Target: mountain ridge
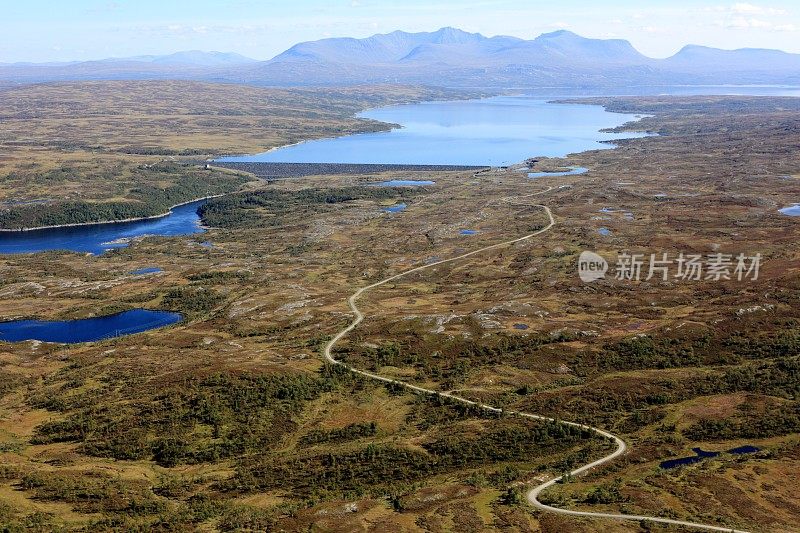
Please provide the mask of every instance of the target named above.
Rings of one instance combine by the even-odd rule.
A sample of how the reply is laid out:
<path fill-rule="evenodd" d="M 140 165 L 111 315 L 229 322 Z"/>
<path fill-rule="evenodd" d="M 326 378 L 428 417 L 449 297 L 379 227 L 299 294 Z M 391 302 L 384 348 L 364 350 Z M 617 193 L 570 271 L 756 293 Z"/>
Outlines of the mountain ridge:
<path fill-rule="evenodd" d="M 257 61 L 235 53 L 184 51 L 158 56 L 146 56 L 57 64 L 0 64 L 0 80 L 16 83 L 89 79 L 184 79 L 247 83 L 261 85 L 346 85 L 366 83 L 401 83 L 452 86 L 550 86 L 585 87 L 648 84 L 800 84 L 800 55 L 776 50 L 753 48 L 726 50 L 699 45 L 687 45 L 670 57 L 661 59 L 651 58 L 641 53 L 628 40 L 587 38 L 567 30 L 557 30 L 529 39 L 501 35 L 489 37 L 445 26 L 433 32 L 406 32 L 399 30 L 363 38 L 337 37 L 297 43 L 268 61 Z"/>

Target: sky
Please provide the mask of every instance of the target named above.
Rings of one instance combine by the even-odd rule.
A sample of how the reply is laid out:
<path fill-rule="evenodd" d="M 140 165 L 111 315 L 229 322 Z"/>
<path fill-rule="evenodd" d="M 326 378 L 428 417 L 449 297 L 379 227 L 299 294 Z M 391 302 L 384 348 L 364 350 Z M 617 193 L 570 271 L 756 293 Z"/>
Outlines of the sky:
<path fill-rule="evenodd" d="M 800 4 L 795 0 L 771 0 L 766 3 L 670 0 L 607 1 L 469 0 L 277 0 L 68 0 L 0 0 L 3 28 L 0 37 L 0 63 L 22 61 L 41 62 L 81 60 L 169 53 L 185 50 L 236 52 L 264 61 L 298 42 L 329 37 L 361 37 L 398 30 L 411 31 L 433 31 L 446 25 L 486 35 L 510 35 L 530 39 L 552 30 L 566 29 L 591 38 L 627 38 L 640 52 L 652 57 L 668 57 L 688 43 L 729 49 L 747 47 L 775 48 L 800 54 Z"/>

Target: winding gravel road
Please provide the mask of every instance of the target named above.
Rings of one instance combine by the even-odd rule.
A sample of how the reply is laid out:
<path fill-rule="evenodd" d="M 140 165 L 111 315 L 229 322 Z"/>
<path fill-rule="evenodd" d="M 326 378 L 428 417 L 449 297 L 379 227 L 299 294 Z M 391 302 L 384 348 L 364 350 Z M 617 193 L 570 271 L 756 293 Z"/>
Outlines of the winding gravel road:
<path fill-rule="evenodd" d="M 324 347 L 324 357 L 329 363 L 343 366 L 353 373 L 375 380 L 400 386 L 417 393 L 429 395 L 438 395 L 469 405 L 477 406 L 485 410 L 542 421 L 556 421 L 551 417 L 518 411 L 502 409 L 467 399 L 448 392 L 439 392 L 355 368 L 335 359 L 331 353 L 334 346 L 363 321 L 364 316 L 355 303 L 365 292 L 409 275 L 441 265 L 458 261 L 480 254 L 528 240 L 549 230 L 556 224 L 551 211 L 547 206 L 539 204 L 524 204 L 524 206 L 540 208 L 548 215 L 549 222 L 546 226 L 527 235 L 480 248 L 451 258 L 438 261 L 404 271 L 357 290 L 346 301 L 355 316 L 351 323 L 335 335 Z M 580 517 L 652 522 L 682 526 L 702 530 L 735 533 L 748 533 L 746 531 L 711 525 L 665 518 L 635 515 L 568 510 L 554 507 L 541 502 L 538 497 L 545 490 L 560 481 L 565 476 L 558 476 L 530 489 L 527 494 L 527 501 L 534 507 L 545 511 Z M 610 454 L 574 470 L 568 475 L 574 477 L 615 459 L 627 452 L 627 445 L 620 437 L 596 427 L 560 420 L 559 423 L 591 431 L 614 442 L 617 448 Z M 514 201 L 544 194 L 554 189 L 549 188 L 532 194 L 502 198 L 500 201 L 519 205 Z"/>

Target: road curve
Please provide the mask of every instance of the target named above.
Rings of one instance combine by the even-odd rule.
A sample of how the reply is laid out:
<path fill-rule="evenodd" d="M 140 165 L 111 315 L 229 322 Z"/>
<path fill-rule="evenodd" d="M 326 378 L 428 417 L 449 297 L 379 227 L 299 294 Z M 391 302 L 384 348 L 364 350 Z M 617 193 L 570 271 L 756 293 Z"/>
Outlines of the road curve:
<path fill-rule="evenodd" d="M 464 404 L 476 406 L 489 411 L 543 421 L 557 421 L 553 418 L 541 415 L 512 410 L 506 410 L 464 398 L 451 393 L 436 391 L 355 368 L 335 359 L 331 353 L 334 346 L 363 321 L 364 316 L 355 303 L 365 292 L 393 281 L 436 266 L 453 262 L 530 239 L 551 229 L 556 223 L 548 206 L 537 204 L 524 204 L 529 207 L 537 207 L 543 209 L 549 218 L 549 223 L 542 228 L 527 235 L 480 248 L 454 257 L 412 268 L 356 290 L 347 300 L 348 305 L 354 315 L 352 322 L 338 333 L 325 345 L 323 354 L 326 361 L 332 364 L 339 365 L 356 374 L 378 381 L 403 387 L 416 393 L 445 397 Z M 545 490 L 562 480 L 563 474 L 530 489 L 526 496 L 529 503 L 534 507 L 545 511 L 580 517 L 653 522 L 694 528 L 700 530 L 734 533 L 749 533 L 745 531 L 711 525 L 664 518 L 636 515 L 580 511 L 561 509 L 539 502 L 539 495 Z M 569 476 L 576 476 L 615 459 L 627 452 L 627 446 L 621 438 L 602 429 L 574 422 L 557 420 L 563 424 L 591 431 L 614 442 L 617 448 L 608 455 L 571 471 Z M 501 198 L 500 201 L 509 203 L 513 201 L 543 194 L 553 190 L 552 186 L 544 190 L 526 195 Z"/>

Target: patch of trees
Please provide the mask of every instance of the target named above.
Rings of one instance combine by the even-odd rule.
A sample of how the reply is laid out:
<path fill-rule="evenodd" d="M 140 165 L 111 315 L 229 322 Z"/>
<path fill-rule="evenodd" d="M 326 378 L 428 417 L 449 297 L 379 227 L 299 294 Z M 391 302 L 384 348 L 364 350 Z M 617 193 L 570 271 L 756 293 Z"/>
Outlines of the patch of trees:
<path fill-rule="evenodd" d="M 266 449 L 297 428 L 293 418 L 306 403 L 345 384 L 352 383 L 354 378 L 345 371 L 327 367 L 321 375 L 292 374 L 278 375 L 246 375 L 218 374 L 202 379 L 161 387 L 158 392 L 121 405 L 115 404 L 102 405 L 103 397 L 97 397 L 89 405 L 78 408 L 64 419 L 40 424 L 35 430 L 31 443 L 81 442 L 80 450 L 89 455 L 129 460 L 151 459 L 166 467 L 186 463 L 214 462 L 234 456 Z"/>
<path fill-rule="evenodd" d="M 233 478 L 221 483 L 221 489 L 244 492 L 277 489 L 290 489 L 293 494 L 308 497 L 320 496 L 327 492 L 362 494 L 372 489 L 399 483 L 409 483 L 422 478 L 492 461 L 529 461 L 534 458 L 563 451 L 596 437 L 591 433 L 556 422 L 534 423 L 514 418 L 493 423 L 491 429 L 478 435 L 444 435 L 423 445 L 424 451 L 387 444 L 370 444 L 356 450 L 315 454 L 306 456 L 277 457 L 269 453 L 241 459 Z"/>
<path fill-rule="evenodd" d="M 247 271 L 208 271 L 189 275 L 187 279 L 191 282 L 196 283 L 208 283 L 213 284 L 220 283 L 224 283 L 228 281 L 245 281 L 251 277 L 251 273 Z"/>
<path fill-rule="evenodd" d="M 646 335 L 629 337 L 622 340 L 604 345 L 602 351 L 589 357 L 585 354 L 574 361 L 575 366 L 588 368 L 592 366 L 605 370 L 663 369 L 735 362 L 743 358 L 750 359 L 778 358 L 800 354 L 800 330 L 796 327 L 785 327 L 774 332 L 766 333 L 759 331 L 738 331 L 732 334 L 690 333 L 683 336 L 662 336 L 658 337 Z"/>
<path fill-rule="evenodd" d="M 342 428 L 337 428 L 329 430 L 313 430 L 300 438 L 300 443 L 307 446 L 325 443 L 338 443 L 377 435 L 377 426 L 375 422 L 364 422 L 351 424 Z"/>
<path fill-rule="evenodd" d="M 740 356 L 755 359 L 800 355 L 800 328 L 795 327 L 768 334 L 756 334 L 737 333 L 725 339 L 722 344 L 727 349 Z"/>
<path fill-rule="evenodd" d="M 500 416 L 496 412 L 488 411 L 477 406 L 453 400 L 441 395 L 416 395 L 413 406 L 406 418 L 406 422 L 413 425 L 422 430 L 426 430 L 433 427 L 462 420 L 496 417 Z"/>
<path fill-rule="evenodd" d="M 247 179 L 237 175 L 215 171 L 206 171 L 194 166 L 167 162 L 161 164 L 138 167 L 132 170 L 131 182 L 142 184 L 129 192 L 130 201 L 61 201 L 45 204 L 21 204 L 0 210 L 0 228 L 15 229 L 43 226 L 90 223 L 148 217 L 165 213 L 174 205 L 210 195 L 229 193 L 238 189 Z M 146 183 L 153 180 L 170 181 L 171 185 L 164 187 L 157 187 Z M 63 169 L 58 172 L 59 180 L 65 179 L 75 172 Z"/>
<path fill-rule="evenodd" d="M 602 354 L 598 355 L 597 361 L 600 368 L 625 370 L 651 368 L 670 368 L 688 366 L 698 366 L 701 362 L 701 357 L 698 352 L 708 346 L 710 340 L 707 335 L 696 339 L 660 338 L 654 338 L 650 336 L 634 336 L 605 346 Z"/>
<path fill-rule="evenodd" d="M 102 517 L 90 519 L 87 529 L 94 531 L 192 531 L 214 519 L 213 529 L 221 531 L 272 531 L 279 517 L 294 513 L 301 504 L 286 503 L 265 509 L 214 497 L 201 492 L 178 495 L 162 493 L 158 485 L 152 486 L 145 481 L 125 480 L 102 472 L 92 471 L 86 472 L 69 471 L 65 472 L 34 472 L 19 477 L 19 486 L 37 500 L 67 503 L 79 513 L 93 513 Z M 63 529 L 63 523 L 59 524 L 52 513 L 40 512 L 25 514 L 0 501 L 0 521 L 5 532 L 18 533 L 29 531 L 54 531 Z"/>
<path fill-rule="evenodd" d="M 592 385 L 560 391 L 544 391 L 538 394 L 526 396 L 520 408 L 527 411 L 544 413 L 628 432 L 659 421 L 664 415 L 659 406 L 677 403 L 701 396 L 742 392 L 751 392 L 793 399 L 800 397 L 800 357 L 783 357 L 756 362 L 751 362 L 712 373 L 694 375 L 690 378 L 674 378 L 634 382 L 630 386 L 619 383 L 612 385 Z"/>
<path fill-rule="evenodd" d="M 20 484 L 23 490 L 31 491 L 36 499 L 47 501 L 59 501 L 68 503 L 82 512 L 93 513 L 123 513 L 131 515 L 146 515 L 165 511 L 165 503 L 153 494 L 146 483 L 126 480 L 106 474 L 94 473 L 66 472 L 32 472 L 23 476 Z"/>
<path fill-rule="evenodd" d="M 277 190 L 271 189 L 239 193 L 209 200 L 199 211 L 204 223 L 212 227 L 233 228 L 272 227 L 286 224 L 288 219 L 299 220 L 307 216 L 321 211 L 334 204 L 340 204 L 360 200 L 404 199 L 420 193 L 409 188 L 399 187 L 362 187 L 326 188 L 311 188 L 294 191 Z"/>
<path fill-rule="evenodd" d="M 435 470 L 435 460 L 422 451 L 386 445 L 369 444 L 365 447 L 352 451 L 320 454 L 302 457 L 279 458 L 268 456 L 242 461 L 233 479 L 222 483 L 220 489 L 244 492 L 282 488 L 291 490 L 293 494 L 300 496 L 314 496 L 326 491 L 345 491 L 362 492 L 368 487 L 391 482 L 411 481 L 433 474 Z"/>
<path fill-rule="evenodd" d="M 209 153 L 209 150 L 205 149 L 184 149 L 178 150 L 159 147 L 135 146 L 127 146 L 114 151 L 116 152 L 134 155 L 151 155 L 174 156 L 192 156 L 205 155 Z"/>
<path fill-rule="evenodd" d="M 225 297 L 215 290 L 206 288 L 202 287 L 181 287 L 169 289 L 163 296 L 162 300 L 162 304 L 166 309 L 191 315 L 197 315 L 207 313 L 211 311 L 225 301 Z"/>
<path fill-rule="evenodd" d="M 800 398 L 800 356 L 793 356 L 764 361 L 754 364 L 740 366 L 726 370 L 717 385 L 721 392 L 733 392 L 738 391 L 755 392 L 792 399 Z"/>
<path fill-rule="evenodd" d="M 570 341 L 575 339 L 569 333 L 563 332 L 558 335 L 539 334 L 525 335 L 509 335 L 500 333 L 487 337 L 465 339 L 461 337 L 443 338 L 439 335 L 431 335 L 418 331 L 413 331 L 405 335 L 402 342 L 393 341 L 382 343 L 376 347 L 361 345 L 350 345 L 337 347 L 335 356 L 355 366 L 377 372 L 384 366 L 413 367 L 417 372 L 421 379 L 441 381 L 441 388 L 450 389 L 463 382 L 474 369 L 499 364 L 513 364 L 525 368 L 527 360 L 535 351 L 545 345 Z"/>
<path fill-rule="evenodd" d="M 617 477 L 613 482 L 595 486 L 587 493 L 583 499 L 583 503 L 594 504 L 606 504 L 626 502 L 630 499 L 621 493 L 622 479 Z"/>
<path fill-rule="evenodd" d="M 728 440 L 746 438 L 764 438 L 787 435 L 800 432 L 800 402 L 793 402 L 790 404 L 768 409 L 764 411 L 746 411 L 733 418 L 719 420 L 711 419 L 703 419 L 683 431 L 684 435 L 691 439 L 700 441 L 709 440 Z"/>
<path fill-rule="evenodd" d="M 0 398 L 27 382 L 31 381 L 29 378 L 13 373 L 0 370 Z"/>
<path fill-rule="evenodd" d="M 547 421 L 542 423 L 531 424 L 511 423 L 495 427 L 476 437 L 457 435 L 444 435 L 434 442 L 424 445 L 424 448 L 451 466 L 457 466 L 517 459 L 526 459 L 527 454 L 539 454 L 531 449 L 577 442 L 593 438 L 594 434 L 590 431 L 556 422 Z"/>

